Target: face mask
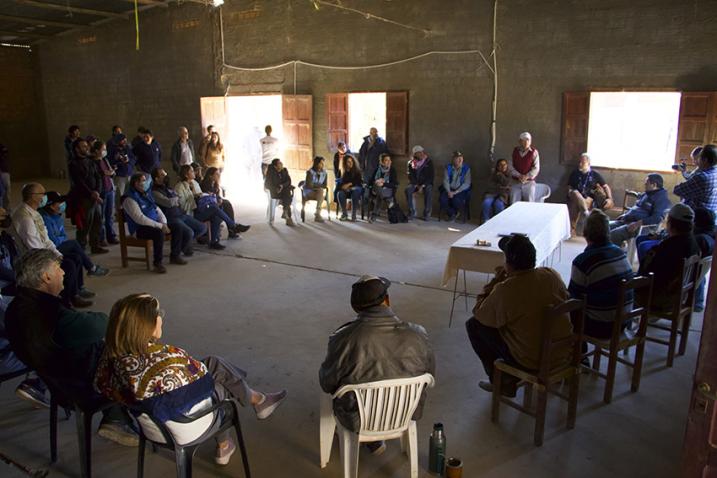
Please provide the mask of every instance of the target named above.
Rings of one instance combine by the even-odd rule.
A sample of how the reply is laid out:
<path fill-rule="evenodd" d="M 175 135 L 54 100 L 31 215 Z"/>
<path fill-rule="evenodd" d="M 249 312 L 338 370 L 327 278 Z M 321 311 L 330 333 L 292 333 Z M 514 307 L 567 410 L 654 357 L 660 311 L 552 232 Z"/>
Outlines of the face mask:
<path fill-rule="evenodd" d="M 59 205 L 59 213 L 62 214 L 66 211 L 66 204 L 67 203 L 63 202 Z"/>
<path fill-rule="evenodd" d="M 43 195 L 42 199 L 38 207 L 41 208 L 47 205 L 47 200 L 48 200 L 46 195 Z"/>
<path fill-rule="evenodd" d="M 150 188 L 151 190 L 152 182 L 149 178 L 145 180 L 143 184 L 144 186 L 144 192 L 149 192 Z"/>

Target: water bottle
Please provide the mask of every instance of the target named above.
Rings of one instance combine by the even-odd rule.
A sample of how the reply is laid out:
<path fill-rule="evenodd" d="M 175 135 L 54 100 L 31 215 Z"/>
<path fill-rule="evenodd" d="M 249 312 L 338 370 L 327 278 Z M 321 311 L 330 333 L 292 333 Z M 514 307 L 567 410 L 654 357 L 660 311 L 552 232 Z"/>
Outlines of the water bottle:
<path fill-rule="evenodd" d="M 432 433 L 429 440 L 429 472 L 439 475 L 443 475 L 445 464 L 445 460 L 446 440 L 442 423 L 435 423 Z"/>

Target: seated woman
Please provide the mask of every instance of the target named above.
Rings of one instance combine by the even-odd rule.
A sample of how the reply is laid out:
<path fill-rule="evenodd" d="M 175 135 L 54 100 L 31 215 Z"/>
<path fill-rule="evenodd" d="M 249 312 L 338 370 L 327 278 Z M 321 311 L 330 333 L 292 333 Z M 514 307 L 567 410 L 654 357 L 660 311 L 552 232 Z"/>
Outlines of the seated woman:
<path fill-rule="evenodd" d="M 592 170 L 590 166 L 590 159 L 588 153 L 583 153 L 579 159 L 578 168 L 572 172 L 569 178 L 569 188 L 567 201 L 570 214 L 571 224 L 572 231 L 582 236 L 582 230 L 590 210 L 594 207 L 603 210 L 612 208 L 614 205 L 612 197 L 612 193 L 609 186 L 598 172 Z"/>
<path fill-rule="evenodd" d="M 363 191 L 363 184 L 362 173 L 355 158 L 352 155 L 348 154 L 344 157 L 343 172 L 337 195 L 337 198 L 341 207 L 342 213 L 340 220 L 344 221 L 348 220 L 347 209 L 347 199 L 351 199 L 352 203 L 352 216 L 351 221 L 355 223 L 357 211 L 361 203 Z"/>
<path fill-rule="evenodd" d="M 312 200 L 317 201 L 315 217 L 315 222 L 325 222 L 321 216 L 321 211 L 327 187 L 327 174 L 325 170 L 325 162 L 324 158 L 320 156 L 316 156 L 313 160 L 313 165 L 306 173 L 306 177 L 302 192 L 305 201 Z"/>
<path fill-rule="evenodd" d="M 293 196 L 294 186 L 291 185 L 291 179 L 288 171 L 283 165 L 279 158 L 275 158 L 267 169 L 264 184 L 265 189 L 269 192 L 271 198 L 280 200 L 283 210 L 282 218 L 285 218 L 287 226 L 295 226 L 292 216 L 291 206 L 293 202 Z"/>
<path fill-rule="evenodd" d="M 47 230 L 49 239 L 53 242 L 58 250 L 64 257 L 72 260 L 84 268 L 89 276 L 106 276 L 110 271 L 92 262 L 84 250 L 76 240 L 68 240 L 64 225 L 65 220 L 64 213 L 66 209 L 65 197 L 54 191 L 46 192 L 47 202 L 45 206 L 39 210 Z M 82 289 L 79 294 L 83 296 Z M 91 296 L 85 293 L 84 295 Z"/>
<path fill-rule="evenodd" d="M 399 184 L 396 171 L 392 165 L 392 161 L 390 155 L 386 153 L 382 153 L 379 158 L 379 164 L 376 169 L 370 177 L 369 190 L 369 222 L 374 222 L 377 213 L 380 209 L 381 203 L 385 201 L 389 209 L 395 204 L 395 194 Z"/>
<path fill-rule="evenodd" d="M 181 243 L 179 246 L 182 252 L 185 256 L 193 256 L 192 238 L 199 238 L 206 235 L 207 231 L 206 225 L 192 216 L 184 212 L 179 206 L 179 198 L 177 193 L 167 185 L 168 180 L 166 171 L 160 168 L 154 168 L 151 173 L 152 177 L 152 196 L 155 202 L 160 208 L 167 219 L 167 223 L 171 231 L 173 241 L 176 237 Z"/>
<path fill-rule="evenodd" d="M 225 192 L 221 185 L 221 171 L 213 166 L 207 169 L 203 179 L 200 184 L 203 192 L 215 196 L 217 206 L 223 210 L 228 217 L 235 221 L 235 216 L 233 207 L 230 201 L 226 200 L 224 197 Z M 229 231 L 229 238 L 237 238 L 239 233 L 247 232 L 251 226 L 236 223 L 236 227 Z"/>
<path fill-rule="evenodd" d="M 113 304 L 106 333 L 105 346 L 95 374 L 95 388 L 105 396 L 126 406 L 137 416 L 145 432 L 152 438 L 151 432 L 156 429 L 143 414 L 148 413 L 152 418 L 165 424 L 179 444 L 185 444 L 197 439 L 210 429 L 220 417 L 208 415 L 206 420 L 200 419 L 188 424 L 175 421 L 208 408 L 216 401 L 235 399 L 243 406 L 252 405 L 258 419 L 267 419 L 285 399 L 286 391 L 263 393 L 252 389 L 245 381 L 247 373 L 220 357 L 210 356 L 201 361 L 195 359 L 182 349 L 158 342 L 162 336 L 163 312 L 157 299 L 147 294 L 132 294 Z M 216 464 L 226 465 L 236 449 L 229 430 L 217 436 Z"/>
<path fill-rule="evenodd" d="M 494 170 L 491 175 L 491 181 L 492 185 L 489 189 L 489 192 L 485 194 L 482 207 L 482 223 L 484 223 L 494 216 L 500 213 L 509 205 L 512 183 L 511 174 L 509 170 L 509 165 L 506 159 L 502 158 L 496 162 Z"/>
<path fill-rule="evenodd" d="M 209 246 L 211 249 L 222 250 L 226 248 L 220 242 L 220 229 L 222 222 L 226 223 L 230 236 L 234 233 L 232 237 L 237 238 L 235 222 L 220 209 L 217 204 L 213 195 L 202 192 L 201 188 L 195 179 L 195 172 L 191 165 L 182 165 L 179 170 L 180 181 L 175 186 L 175 190 L 179 198 L 179 207 L 183 210 L 185 214 L 193 215 L 196 220 L 201 221 L 210 221 L 211 239 Z"/>
<path fill-rule="evenodd" d="M 440 196 L 439 198 L 442 210 L 446 210 L 449 215 L 449 220 L 453 220 L 457 213 L 463 213 L 466 203 L 470 201 L 471 187 L 471 171 L 469 166 L 464 164 L 463 154 L 459 151 L 454 151 L 451 164 L 448 164 L 445 169 L 443 182 L 440 188 Z M 462 221 L 465 222 L 466 218 L 462 216 Z"/>

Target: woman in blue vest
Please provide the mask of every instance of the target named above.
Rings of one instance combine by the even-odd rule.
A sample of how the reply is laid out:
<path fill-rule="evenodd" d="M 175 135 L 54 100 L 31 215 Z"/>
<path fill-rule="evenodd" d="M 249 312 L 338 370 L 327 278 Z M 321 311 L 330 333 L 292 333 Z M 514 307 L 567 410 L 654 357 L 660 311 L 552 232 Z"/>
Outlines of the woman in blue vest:
<path fill-rule="evenodd" d="M 130 180 L 130 185 L 122 201 L 122 205 L 130 234 L 134 235 L 140 239 L 149 239 L 153 241 L 154 271 L 158 273 L 166 273 L 166 269 L 163 265 L 163 250 L 165 235 L 170 233 L 166 218 L 155 202 L 152 196 L 149 192 L 151 188 L 151 182 L 145 173 L 135 173 Z M 180 245 L 172 241 L 171 258 L 178 258 L 181 251 Z"/>
<path fill-rule="evenodd" d="M 440 188 L 440 200 L 441 210 L 446 210 L 449 215 L 449 220 L 453 220 L 458 212 L 463 213 L 462 219 L 465 223 L 465 206 L 470 201 L 471 181 L 471 171 L 468 165 L 463 164 L 464 159 L 461 151 L 455 151 L 453 154 L 452 162 L 446 166 L 442 185 Z"/>

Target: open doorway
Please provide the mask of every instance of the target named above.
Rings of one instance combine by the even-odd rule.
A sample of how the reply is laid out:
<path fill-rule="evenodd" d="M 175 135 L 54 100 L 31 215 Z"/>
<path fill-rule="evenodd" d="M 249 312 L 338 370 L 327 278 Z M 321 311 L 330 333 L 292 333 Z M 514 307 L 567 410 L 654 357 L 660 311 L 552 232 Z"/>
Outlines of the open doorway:
<path fill-rule="evenodd" d="M 349 147 L 357 153 L 363 142 L 363 138 L 369 134 L 370 128 L 374 127 L 378 129 L 379 133 L 384 138 L 386 134 L 386 93 L 382 92 L 373 92 L 369 93 L 348 93 L 348 141 Z"/>

